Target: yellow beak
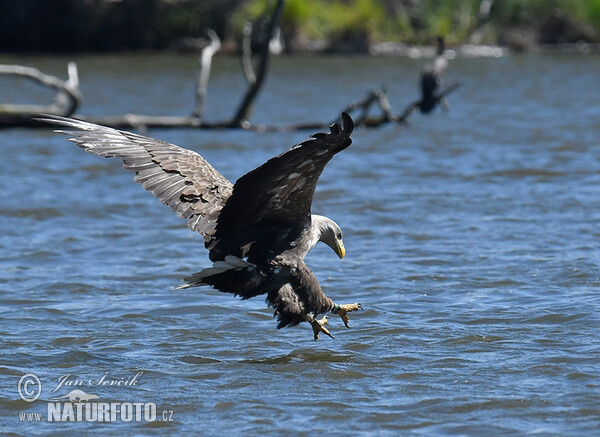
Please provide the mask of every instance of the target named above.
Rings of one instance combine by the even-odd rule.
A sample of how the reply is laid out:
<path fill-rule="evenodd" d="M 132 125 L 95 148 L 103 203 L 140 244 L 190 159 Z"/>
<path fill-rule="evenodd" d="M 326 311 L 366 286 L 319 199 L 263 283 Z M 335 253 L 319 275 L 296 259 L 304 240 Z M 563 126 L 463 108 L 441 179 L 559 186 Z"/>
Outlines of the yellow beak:
<path fill-rule="evenodd" d="M 336 240 L 336 249 L 335 251 L 337 255 L 338 255 L 340 259 L 343 259 L 345 255 L 345 248 L 343 242 L 340 240 Z"/>

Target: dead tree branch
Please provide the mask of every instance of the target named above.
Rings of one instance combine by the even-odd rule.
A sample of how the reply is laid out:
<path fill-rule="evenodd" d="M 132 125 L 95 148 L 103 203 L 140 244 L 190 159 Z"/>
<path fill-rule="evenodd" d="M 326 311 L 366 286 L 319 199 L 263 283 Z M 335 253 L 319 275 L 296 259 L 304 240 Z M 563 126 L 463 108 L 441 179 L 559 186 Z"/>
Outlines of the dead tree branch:
<path fill-rule="evenodd" d="M 244 25 L 243 31 L 242 54 L 242 68 L 247 84 L 251 86 L 256 82 L 256 77 L 252 63 L 251 37 L 252 35 L 252 24 L 250 21 L 246 21 Z"/>
<path fill-rule="evenodd" d="M 204 122 L 196 117 L 148 116 L 132 114 L 127 114 L 120 116 L 99 117 L 79 116 L 78 118 L 88 121 L 121 129 L 131 128 L 144 131 L 149 128 L 184 128 L 207 129 L 238 128 L 260 132 L 269 132 L 326 129 L 329 123 L 317 122 L 302 123 L 284 126 L 275 126 L 252 124 L 246 121 L 243 125 L 232 126 L 230 121 L 224 121 L 212 123 Z M 419 109 L 420 99 L 408 105 L 402 113 L 395 115 L 391 107 L 385 88 L 370 91 L 365 98 L 346 106 L 341 112 L 346 112 L 353 115 L 355 125 L 370 128 L 379 127 L 388 123 L 393 123 L 402 125 L 408 123 L 408 119 L 415 109 Z M 438 94 L 437 99 L 441 104 L 445 97 L 460 87 L 460 83 L 456 82 Z M 381 115 L 376 116 L 368 115 L 374 106 L 379 108 Z M 352 114 L 361 111 L 357 116 Z M 333 122 L 339 122 L 338 118 Z"/>
<path fill-rule="evenodd" d="M 391 106 L 386 94 L 386 90 L 383 86 L 381 89 L 370 91 L 365 98 L 357 102 L 350 104 L 342 110 L 352 115 L 355 111 L 360 111 L 360 114 L 353 117 L 355 125 L 366 127 L 378 127 L 386 123 L 407 124 L 409 118 L 415 109 L 419 109 L 421 104 L 421 100 L 417 100 L 407 105 L 403 112 L 397 115 L 393 113 Z M 436 104 L 447 105 L 445 98 L 461 86 L 461 82 L 456 82 L 444 89 L 435 96 L 435 100 Z M 324 126 L 321 124 L 306 124 L 294 126 L 288 126 L 286 130 L 292 130 L 296 127 L 299 129 L 320 128 Z M 378 116 L 369 116 L 369 113 L 374 105 L 378 106 L 382 114 Z M 338 122 L 339 118 L 334 121 Z"/>
<path fill-rule="evenodd" d="M 273 36 L 285 4 L 285 0 L 278 0 L 272 13 L 267 31 L 261 49 L 258 71 L 255 77 L 252 68 L 250 48 L 250 29 L 244 44 L 248 44 L 244 70 L 248 85 L 247 91 L 233 119 L 212 123 L 208 123 L 201 120 L 210 72 L 212 58 L 220 47 L 220 42 L 217 36 L 213 31 L 208 31 L 211 42 L 202 52 L 196 90 L 196 106 L 191 116 L 186 117 L 152 116 L 133 114 L 127 114 L 119 116 L 101 117 L 80 116 L 81 119 L 118 128 L 134 128 L 140 130 L 151 128 L 201 128 L 205 129 L 222 128 L 240 128 L 260 131 L 278 129 L 258 125 L 254 126 L 247 120 L 251 111 L 252 103 L 258 94 L 267 74 L 270 56 L 269 43 Z"/>
<path fill-rule="evenodd" d="M 77 65 L 73 62 L 68 63 L 68 79 L 64 81 L 54 76 L 48 75 L 35 68 L 18 65 L 0 65 L 0 74 L 25 78 L 32 80 L 44 86 L 58 90 L 57 94 L 53 102 L 47 105 L 23 104 L 0 104 L 0 126 L 4 127 L 19 126 L 26 126 L 36 124 L 31 119 L 32 115 L 44 113 L 66 116 L 72 115 L 80 104 L 81 96 L 79 89 L 79 83 Z"/>
<path fill-rule="evenodd" d="M 258 131 L 283 131 L 327 128 L 327 124 L 321 122 L 279 126 L 253 125 L 249 120 L 252 105 L 266 79 L 271 51 L 269 46 L 274 37 L 286 0 L 277 0 L 268 18 L 266 13 L 263 18 L 268 23 L 266 32 L 260 38 L 260 58 L 256 75 L 252 63 L 251 45 L 252 27 L 248 22 L 244 28 L 244 35 L 242 55 L 242 67 L 247 83 L 247 89 L 233 118 L 215 122 L 203 122 L 205 102 L 213 57 L 220 49 L 220 40 L 214 31 L 208 30 L 210 41 L 203 49 L 200 57 L 195 92 L 195 108 L 189 116 L 154 116 L 128 113 L 123 115 L 100 117 L 77 115 L 80 119 L 121 129 L 176 128 L 209 129 L 234 128 Z M 57 96 L 51 105 L 20 105 L 0 104 L 0 128 L 17 126 L 40 127 L 45 125 L 31 119 L 44 113 L 68 116 L 74 113 L 80 101 L 79 83 L 76 64 L 69 62 L 68 77 L 66 81 L 42 73 L 35 68 L 13 65 L 0 65 L 0 74 L 12 75 L 29 78 L 57 90 Z M 437 103 L 447 107 L 445 97 L 461 86 L 458 82 L 437 93 L 409 104 L 402 113 L 395 115 L 384 88 L 370 91 L 365 98 L 349 105 L 342 112 L 352 113 L 356 126 L 377 127 L 387 123 L 405 124 L 416 108 L 428 113 Z M 370 115 L 373 107 L 379 108 L 380 115 Z"/>
<path fill-rule="evenodd" d="M 440 104 L 444 110 L 448 110 L 448 104 L 446 98 L 446 96 L 450 94 L 456 90 L 462 85 L 458 81 L 447 87 L 440 92 L 434 95 L 433 101 L 434 105 Z M 419 109 L 423 112 L 428 112 L 432 110 L 428 107 L 426 111 L 423 111 L 422 107 L 423 103 L 422 98 L 408 105 L 405 109 L 402 114 L 398 116 L 396 122 L 404 124 L 407 123 L 408 118 L 412 113 L 415 109 Z"/>
<path fill-rule="evenodd" d="M 208 32 L 212 42 L 202 51 L 196 93 L 196 106 L 191 116 L 185 117 L 151 116 L 132 114 L 110 117 L 96 117 L 82 116 L 81 119 L 118 128 L 134 128 L 140 130 L 151 128 L 200 128 L 204 129 L 225 128 L 240 128 L 259 131 L 278 129 L 259 125 L 253 126 L 248 120 L 252 104 L 258 94 L 267 74 L 270 56 L 269 43 L 273 37 L 285 4 L 285 0 L 278 0 L 270 19 L 268 29 L 262 44 L 258 71 L 255 77 L 252 67 L 250 48 L 251 34 L 251 28 L 243 43 L 247 46 L 243 68 L 248 85 L 247 91 L 234 117 L 230 120 L 211 123 L 203 122 L 202 119 L 205 98 L 212 59 L 213 55 L 220 49 L 220 43 L 216 34 L 212 30 Z"/>
<path fill-rule="evenodd" d="M 444 99 L 445 97 L 455 91 L 462 85 L 461 82 L 457 81 L 440 92 L 438 96 L 438 100 Z"/>
<path fill-rule="evenodd" d="M 243 126 L 247 123 L 254 100 L 258 94 L 267 74 L 270 55 L 269 44 L 273 36 L 285 4 L 285 0 L 278 0 L 269 23 L 266 37 L 263 38 L 260 56 L 258 71 L 256 75 L 256 80 L 249 87 L 237 111 L 230 124 L 233 126 Z"/>
<path fill-rule="evenodd" d="M 196 92 L 196 105 L 192 115 L 197 118 L 202 119 L 204 108 L 211 68 L 213 55 L 219 51 L 221 46 L 219 37 L 217 35 L 213 30 L 209 29 L 207 33 L 210 39 L 210 43 L 202 51 L 200 58 L 200 63 L 197 81 Z"/>
<path fill-rule="evenodd" d="M 65 108 L 64 113 L 70 115 L 75 112 L 81 101 L 81 94 L 79 90 L 79 79 L 77 66 L 75 62 L 69 62 L 67 70 L 68 74 L 67 81 L 64 82 L 64 88 L 59 89 L 55 101 L 56 106 L 60 108 Z"/>
<path fill-rule="evenodd" d="M 361 111 L 360 115 L 355 118 L 355 124 L 362 125 L 369 119 L 368 115 L 373 104 L 377 103 L 380 109 L 383 113 L 379 119 L 392 122 L 396 122 L 397 117 L 392 112 L 391 106 L 387 97 L 385 86 L 380 89 L 370 91 L 366 98 L 358 102 L 356 102 L 346 107 L 343 112 L 351 113 L 357 110 Z"/>

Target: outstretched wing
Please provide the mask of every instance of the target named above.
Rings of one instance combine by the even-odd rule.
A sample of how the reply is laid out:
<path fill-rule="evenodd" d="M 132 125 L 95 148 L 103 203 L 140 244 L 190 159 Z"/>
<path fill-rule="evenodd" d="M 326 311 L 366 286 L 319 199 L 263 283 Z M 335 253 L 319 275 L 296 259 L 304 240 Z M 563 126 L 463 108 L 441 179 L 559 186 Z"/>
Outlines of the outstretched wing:
<path fill-rule="evenodd" d="M 295 146 L 238 179 L 233 188 L 233 192 L 219 215 L 215 236 L 215 241 L 247 230 L 258 223 L 296 224 L 310 217 L 312 200 L 318 180 L 325 166 L 335 154 L 347 148 L 351 143 L 350 135 L 353 129 L 353 122 L 348 114 L 342 113 L 343 127 L 338 124 L 331 125 L 329 133 L 317 133 L 307 140 Z"/>
<path fill-rule="evenodd" d="M 159 140 L 74 119 L 48 115 L 39 120 L 73 129 L 57 131 L 74 136 L 68 139 L 88 152 L 105 157 L 115 157 L 123 159 L 123 167 L 136 173 L 134 180 L 138 182 L 180 217 L 187 220 L 189 229 L 200 233 L 208 244 L 215 232 L 216 220 L 222 208 L 232 191 L 232 184 L 197 153 Z"/>

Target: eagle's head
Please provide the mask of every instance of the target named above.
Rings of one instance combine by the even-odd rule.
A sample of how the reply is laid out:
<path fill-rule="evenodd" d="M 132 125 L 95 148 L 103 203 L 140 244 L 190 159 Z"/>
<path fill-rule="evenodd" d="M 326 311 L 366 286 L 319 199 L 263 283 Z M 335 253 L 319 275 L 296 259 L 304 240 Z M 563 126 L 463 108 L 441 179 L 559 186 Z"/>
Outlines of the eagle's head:
<path fill-rule="evenodd" d="M 317 228 L 318 241 L 323 242 L 333 249 L 340 259 L 344 258 L 345 254 L 345 248 L 343 242 L 341 229 L 334 221 L 326 217 L 312 214 L 312 220 L 313 226 Z"/>

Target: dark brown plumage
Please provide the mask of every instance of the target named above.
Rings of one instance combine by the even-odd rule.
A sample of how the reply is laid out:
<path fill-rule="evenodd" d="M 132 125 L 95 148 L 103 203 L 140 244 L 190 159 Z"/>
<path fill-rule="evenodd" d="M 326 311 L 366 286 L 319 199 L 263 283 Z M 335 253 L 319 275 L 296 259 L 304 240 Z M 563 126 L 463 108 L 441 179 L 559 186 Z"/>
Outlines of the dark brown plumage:
<path fill-rule="evenodd" d="M 445 56 L 445 43 L 442 37 L 437 37 L 437 49 L 436 56 L 424 66 L 421 72 L 421 99 L 418 106 L 422 113 L 428 113 L 432 111 L 440 100 L 440 96 L 438 92 L 442 85 L 443 77 L 448 64 L 447 58 Z"/>
<path fill-rule="evenodd" d="M 312 324 L 316 340 L 319 332 L 329 333 L 324 327 L 326 319 L 316 320 L 316 316 L 330 311 L 340 315 L 348 327 L 346 312 L 358 309 L 359 305 L 337 305 L 323 293 L 317 279 L 303 261 L 305 256 L 319 240 L 325 242 L 342 258 L 345 253 L 340 229 L 331 219 L 311 214 L 312 198 L 320 175 L 330 158 L 351 144 L 352 120 L 345 112 L 342 116 L 343 126 L 332 125 L 329 133 L 318 133 L 243 176 L 233 185 L 197 153 L 159 140 L 78 120 L 48 115 L 41 120 L 68 128 L 64 133 L 73 136 L 68 139 L 85 150 L 100 156 L 121 158 L 124 168 L 136 172 L 135 180 L 188 223 L 188 227 L 203 236 L 213 266 L 185 278 L 179 289 L 209 284 L 221 291 L 249 298 L 265 293 L 267 301 L 275 310 L 279 328 L 308 321 Z"/>

